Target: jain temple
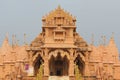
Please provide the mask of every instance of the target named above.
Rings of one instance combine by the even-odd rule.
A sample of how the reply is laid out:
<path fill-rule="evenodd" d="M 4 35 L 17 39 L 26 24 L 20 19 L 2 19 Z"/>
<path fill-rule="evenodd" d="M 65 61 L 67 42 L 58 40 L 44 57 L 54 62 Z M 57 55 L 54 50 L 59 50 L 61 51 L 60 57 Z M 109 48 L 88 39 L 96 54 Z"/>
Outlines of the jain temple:
<path fill-rule="evenodd" d="M 0 80 L 120 80 L 120 65 L 119 54 L 118 49 L 115 43 L 113 35 L 110 39 L 108 44 L 95 46 L 93 44 L 89 45 L 82 37 L 77 31 L 76 33 L 76 18 L 64 10 L 59 6 L 54 10 L 52 11 L 47 15 L 42 17 L 42 30 L 29 45 L 26 44 L 21 46 L 15 44 L 15 41 L 11 46 L 9 43 L 8 37 L 5 38 L 0 48 Z"/>

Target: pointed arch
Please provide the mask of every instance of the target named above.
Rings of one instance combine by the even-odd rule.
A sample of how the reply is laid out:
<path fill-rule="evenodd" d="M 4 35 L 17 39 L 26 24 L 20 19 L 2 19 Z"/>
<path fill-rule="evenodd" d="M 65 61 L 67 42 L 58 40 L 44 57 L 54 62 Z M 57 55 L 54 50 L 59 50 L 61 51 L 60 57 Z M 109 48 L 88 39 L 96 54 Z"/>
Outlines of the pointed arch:
<path fill-rule="evenodd" d="M 39 55 L 42 57 L 43 57 L 43 56 L 42 52 L 36 52 L 35 54 L 34 52 L 33 61 L 33 65 L 34 63 L 34 62 Z"/>
<path fill-rule="evenodd" d="M 68 59 L 70 59 L 69 53 L 65 51 L 60 49 L 57 49 L 53 51 L 50 51 L 49 56 L 49 60 L 51 57 L 52 56 L 57 57 L 57 56 L 59 52 L 62 58 L 64 58 L 62 57 L 67 56 Z"/>
<path fill-rule="evenodd" d="M 69 65 L 69 60 L 67 56 L 68 55 L 64 55 L 64 56 L 59 52 L 58 51 L 56 55 L 52 54 L 49 60 L 49 65 L 50 75 L 53 76 L 53 75 L 58 76 L 64 76 L 68 75 Z"/>
<path fill-rule="evenodd" d="M 79 55 L 83 62 L 85 62 L 85 56 L 80 52 L 76 52 L 78 53 L 74 54 L 74 59 Z"/>

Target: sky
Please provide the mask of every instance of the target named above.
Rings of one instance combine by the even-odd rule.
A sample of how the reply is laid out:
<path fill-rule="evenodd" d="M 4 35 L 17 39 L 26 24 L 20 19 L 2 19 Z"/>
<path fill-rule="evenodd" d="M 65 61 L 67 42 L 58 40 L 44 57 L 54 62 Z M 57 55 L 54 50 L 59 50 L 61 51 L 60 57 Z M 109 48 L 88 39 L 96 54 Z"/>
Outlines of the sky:
<path fill-rule="evenodd" d="M 27 36 L 26 37 L 27 42 L 30 43 L 41 31 L 42 24 L 41 20 L 42 16 L 43 16 L 47 14 L 51 11 L 55 9 L 59 5 L 66 11 L 76 17 L 77 21 L 76 23 L 77 31 L 90 45 L 91 41 L 92 34 L 94 34 L 94 41 L 96 46 L 98 45 L 101 40 L 102 42 L 101 36 L 106 36 L 106 44 L 108 43 L 110 38 L 112 34 L 113 31 L 114 33 L 115 41 L 120 51 L 120 0 L 0 0 L 0 44 L 1 46 L 7 32 L 8 32 L 10 44 L 12 41 L 12 36 L 13 34 L 16 35 L 18 41 L 19 39 L 19 44 L 22 45 L 24 41 L 24 32 Z"/>

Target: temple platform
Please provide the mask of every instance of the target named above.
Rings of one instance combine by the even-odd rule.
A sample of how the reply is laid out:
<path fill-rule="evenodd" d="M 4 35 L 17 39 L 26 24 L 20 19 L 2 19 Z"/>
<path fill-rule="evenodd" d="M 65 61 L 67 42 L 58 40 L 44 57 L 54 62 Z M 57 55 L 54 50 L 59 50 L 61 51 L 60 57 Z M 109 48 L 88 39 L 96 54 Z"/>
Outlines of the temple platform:
<path fill-rule="evenodd" d="M 49 76 L 48 80 L 69 80 L 69 76 Z"/>

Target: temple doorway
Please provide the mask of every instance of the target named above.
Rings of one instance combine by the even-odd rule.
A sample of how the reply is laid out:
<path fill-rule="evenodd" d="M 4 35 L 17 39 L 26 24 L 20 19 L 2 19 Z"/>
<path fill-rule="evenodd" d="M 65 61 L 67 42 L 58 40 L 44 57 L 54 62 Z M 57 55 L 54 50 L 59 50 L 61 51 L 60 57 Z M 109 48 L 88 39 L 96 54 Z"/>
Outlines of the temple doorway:
<path fill-rule="evenodd" d="M 69 65 L 69 61 L 67 57 L 67 56 L 62 57 L 60 53 L 59 52 L 55 58 L 53 55 L 52 55 L 49 61 L 49 64 L 50 76 L 68 76 Z"/>

